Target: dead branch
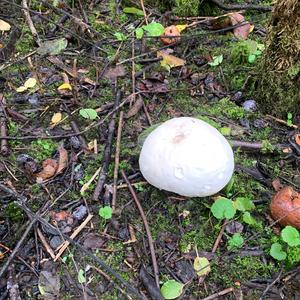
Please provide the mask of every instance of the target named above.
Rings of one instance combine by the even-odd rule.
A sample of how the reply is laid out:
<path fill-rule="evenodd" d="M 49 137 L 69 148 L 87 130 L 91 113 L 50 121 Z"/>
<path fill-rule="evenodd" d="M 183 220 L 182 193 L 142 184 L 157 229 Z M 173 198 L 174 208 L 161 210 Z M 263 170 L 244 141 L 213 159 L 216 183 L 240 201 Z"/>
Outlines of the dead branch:
<path fill-rule="evenodd" d="M 266 12 L 273 10 L 271 6 L 267 6 L 248 4 L 230 4 L 226 5 L 220 1 L 218 0 L 210 0 L 210 1 L 219 7 L 224 10 L 256 10 Z"/>
<path fill-rule="evenodd" d="M 121 172 L 122 176 L 125 181 L 132 196 L 138 208 L 140 214 L 142 218 L 143 222 L 147 235 L 149 246 L 151 257 L 154 273 L 154 275 L 157 287 L 159 288 L 159 272 L 156 258 L 155 253 L 154 244 L 149 225 L 146 217 L 142 207 L 138 198 L 131 184 L 123 170 Z"/>
<path fill-rule="evenodd" d="M 116 114 L 115 112 L 112 116 L 111 120 L 108 127 L 108 135 L 104 153 L 102 168 L 98 179 L 97 185 L 94 192 L 93 197 L 95 201 L 99 199 L 99 197 L 102 192 L 106 179 L 109 166 L 111 158 L 111 151 L 113 138 L 115 130 L 115 122 Z M 114 109 L 119 106 L 120 101 L 121 97 L 121 92 L 119 89 L 116 94 Z"/>
<path fill-rule="evenodd" d="M 8 132 L 7 131 L 6 119 L 7 121 L 6 114 L 5 105 L 6 103 L 5 98 L 0 93 L 0 137 L 7 136 Z M 9 152 L 8 141 L 7 139 L 1 139 L 0 148 L 0 153 L 3 155 L 8 155 Z"/>

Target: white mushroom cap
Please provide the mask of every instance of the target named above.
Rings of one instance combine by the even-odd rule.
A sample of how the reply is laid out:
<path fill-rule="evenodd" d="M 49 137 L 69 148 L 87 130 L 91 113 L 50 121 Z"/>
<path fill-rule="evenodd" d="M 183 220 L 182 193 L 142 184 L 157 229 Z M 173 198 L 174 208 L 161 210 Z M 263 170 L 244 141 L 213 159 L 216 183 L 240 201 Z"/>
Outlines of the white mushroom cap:
<path fill-rule="evenodd" d="M 212 195 L 224 188 L 231 178 L 234 170 L 234 161 L 233 152 L 228 142 L 219 131 L 207 123 L 198 119 L 189 117 L 181 117 L 169 120 L 165 122 L 149 134 L 144 143 L 141 151 L 139 161 L 140 169 L 145 179 L 151 184 L 157 188 L 176 193 L 183 196 L 194 197 L 202 197 Z"/>

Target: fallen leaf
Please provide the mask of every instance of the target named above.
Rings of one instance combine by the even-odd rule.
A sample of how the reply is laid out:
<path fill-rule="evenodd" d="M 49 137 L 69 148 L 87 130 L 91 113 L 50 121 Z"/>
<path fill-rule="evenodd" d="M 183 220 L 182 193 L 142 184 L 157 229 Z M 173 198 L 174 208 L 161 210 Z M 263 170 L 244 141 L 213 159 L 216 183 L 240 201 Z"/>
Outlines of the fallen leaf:
<path fill-rule="evenodd" d="M 143 106 L 144 103 L 142 97 L 138 97 L 135 102 L 133 106 L 131 107 L 126 116 L 126 118 L 130 118 L 137 114 Z"/>
<path fill-rule="evenodd" d="M 283 188 L 283 186 L 279 178 L 277 178 L 272 181 L 272 185 L 275 191 L 277 192 Z"/>
<path fill-rule="evenodd" d="M 58 90 L 72 90 L 72 85 L 71 87 L 70 83 L 64 83 L 58 87 Z"/>
<path fill-rule="evenodd" d="M 254 28 L 254 26 L 249 23 L 247 23 L 245 24 L 233 29 L 233 34 L 234 32 L 235 37 L 242 39 L 247 39 L 248 36 L 250 32 L 252 32 Z"/>
<path fill-rule="evenodd" d="M 300 145 L 300 134 L 299 133 L 295 135 L 295 141 L 299 147 Z"/>
<path fill-rule="evenodd" d="M 84 248 L 93 250 L 99 248 L 103 247 L 103 246 L 105 242 L 100 236 L 94 233 L 91 233 L 86 236 L 83 244 Z"/>
<path fill-rule="evenodd" d="M 70 222 L 70 218 L 71 219 L 73 220 L 73 216 L 67 211 L 63 210 L 64 211 L 55 212 L 53 211 L 49 212 L 49 214 L 53 220 L 55 220 L 57 222 L 63 221 Z"/>
<path fill-rule="evenodd" d="M 58 272 L 53 273 L 48 271 L 41 271 L 39 275 L 38 287 L 43 299 L 55 299 L 59 298 L 60 284 L 60 277 Z"/>
<path fill-rule="evenodd" d="M 31 88 L 33 88 L 37 83 L 36 79 L 34 78 L 30 78 L 26 80 L 24 84 L 24 87 L 28 89 Z"/>
<path fill-rule="evenodd" d="M 68 154 L 67 150 L 64 149 L 63 145 L 60 145 L 58 149 L 59 155 L 58 165 L 57 169 L 56 174 L 60 174 L 67 166 L 68 162 Z"/>
<path fill-rule="evenodd" d="M 37 182 L 41 182 L 55 175 L 58 165 L 56 160 L 52 159 L 45 159 L 42 164 L 43 168 L 40 172 L 35 174 Z"/>
<path fill-rule="evenodd" d="M 176 27 L 179 31 L 180 32 L 181 32 L 187 28 L 189 26 L 186 24 L 182 24 L 180 25 L 176 25 Z"/>
<path fill-rule="evenodd" d="M 106 78 L 113 82 L 115 82 L 118 77 L 122 77 L 126 75 L 126 71 L 124 67 L 121 65 L 118 66 L 109 68 L 105 73 L 104 76 Z"/>
<path fill-rule="evenodd" d="M 62 113 L 60 112 L 56 113 L 52 116 L 51 122 L 52 124 L 56 124 L 60 122 L 62 119 Z"/>
<path fill-rule="evenodd" d="M 161 40 L 164 44 L 168 45 L 173 43 L 181 41 L 180 40 L 180 32 L 176 25 L 172 25 L 167 27 L 166 27 L 164 32 L 162 36 L 161 35 Z"/>
<path fill-rule="evenodd" d="M 37 53 L 41 55 L 57 55 L 61 53 L 64 49 L 66 49 L 68 42 L 65 38 L 61 38 L 59 39 L 51 40 L 43 42 L 37 50 Z"/>
<path fill-rule="evenodd" d="M 0 31 L 9 31 L 11 29 L 11 25 L 5 21 L 1 19 L 0 20 Z"/>
<path fill-rule="evenodd" d="M 19 87 L 15 90 L 19 93 L 21 93 L 27 90 L 28 89 L 24 86 L 21 86 Z"/>
<path fill-rule="evenodd" d="M 203 276 L 208 274 L 211 270 L 210 264 L 207 258 L 205 257 L 199 257 L 197 256 L 194 261 L 194 265 L 193 263 L 194 268 L 197 273 L 198 276 Z"/>
<path fill-rule="evenodd" d="M 182 59 L 172 55 L 168 54 L 164 51 L 163 50 L 157 52 L 157 57 L 161 57 L 163 58 L 161 61 L 161 66 L 165 67 L 168 71 L 169 70 L 172 68 L 181 66 L 185 65 L 186 61 Z"/>

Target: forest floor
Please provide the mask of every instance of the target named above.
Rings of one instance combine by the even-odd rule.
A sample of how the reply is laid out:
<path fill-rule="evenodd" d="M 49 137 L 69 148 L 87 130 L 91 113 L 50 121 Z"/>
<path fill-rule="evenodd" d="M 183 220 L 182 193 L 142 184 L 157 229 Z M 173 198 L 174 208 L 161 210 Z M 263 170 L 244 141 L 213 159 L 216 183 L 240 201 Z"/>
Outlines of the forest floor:
<path fill-rule="evenodd" d="M 255 86 L 270 14 L 267 1 L 250 1 L 225 11 L 218 1 L 201 6 L 197 17 L 184 17 L 175 11 L 164 12 L 157 7 L 135 5 L 116 1 L 45 1 L 2 1 L 0 5 L 0 19 L 11 25 L 8 29 L 0 21 L 0 202 L 0 299 L 270 299 L 299 299 L 300 262 L 299 233 L 294 230 L 292 242 L 281 233 L 282 228 L 271 217 L 269 206 L 273 195 L 283 186 L 292 186 L 296 191 L 300 189 L 299 161 L 300 136 L 290 114 L 285 120 L 262 114 L 256 102 Z M 230 142 L 234 150 L 235 172 L 229 184 L 215 196 L 202 198 L 187 198 L 157 189 L 146 182 L 139 171 L 138 158 L 144 140 L 155 125 L 174 117 L 191 116 L 205 121 L 219 130 Z M 211 205 L 224 198 L 229 199 L 234 214 L 228 219 L 216 215 Z M 181 36 L 171 39 L 171 45 L 163 44 L 159 36 L 161 28 L 180 24 Z M 136 200 L 142 206 L 144 217 L 137 209 Z M 143 224 L 148 223 L 153 242 Z M 261 3 L 255 10 L 249 8 L 255 2 Z M 233 22 L 232 15 L 234 19 L 244 16 L 245 20 Z"/>

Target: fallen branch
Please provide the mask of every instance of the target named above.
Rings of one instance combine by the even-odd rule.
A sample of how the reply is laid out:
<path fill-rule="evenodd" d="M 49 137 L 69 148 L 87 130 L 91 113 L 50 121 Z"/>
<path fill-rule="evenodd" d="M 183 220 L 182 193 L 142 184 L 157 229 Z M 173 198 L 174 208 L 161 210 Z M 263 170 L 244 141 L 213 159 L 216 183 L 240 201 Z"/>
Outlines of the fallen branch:
<path fill-rule="evenodd" d="M 154 244 L 149 225 L 146 217 L 142 207 L 138 198 L 132 186 L 123 170 L 121 170 L 121 172 L 122 176 L 125 181 L 132 196 L 138 208 L 140 214 L 142 218 L 143 222 L 147 235 L 149 246 L 151 257 L 156 285 L 159 289 L 159 272 L 156 258 L 155 253 Z"/>
<path fill-rule="evenodd" d="M 8 132 L 7 134 L 6 115 L 5 106 L 6 102 L 4 97 L 0 93 L 0 137 L 7 136 Z M 8 155 L 9 152 L 8 141 L 7 139 L 1 139 L 0 146 L 0 154 L 4 155 Z"/>
<path fill-rule="evenodd" d="M 93 199 L 96 201 L 98 200 L 101 193 L 103 189 L 107 176 L 107 174 L 111 158 L 111 151 L 113 138 L 115 130 L 115 123 L 116 113 L 113 113 L 111 120 L 108 127 L 108 134 L 107 141 L 105 147 L 102 167 L 99 176 L 97 184 L 93 195 Z M 121 92 L 119 89 L 116 94 L 114 109 L 119 106 L 120 101 L 121 97 Z"/>
<path fill-rule="evenodd" d="M 234 288 L 226 288 L 228 289 L 224 289 L 224 290 L 213 294 L 207 297 L 202 299 L 203 300 L 212 300 L 224 295 L 230 293 L 234 291 Z"/>

